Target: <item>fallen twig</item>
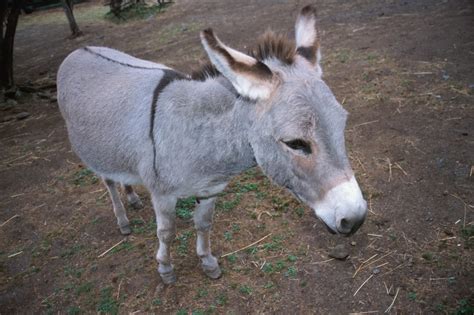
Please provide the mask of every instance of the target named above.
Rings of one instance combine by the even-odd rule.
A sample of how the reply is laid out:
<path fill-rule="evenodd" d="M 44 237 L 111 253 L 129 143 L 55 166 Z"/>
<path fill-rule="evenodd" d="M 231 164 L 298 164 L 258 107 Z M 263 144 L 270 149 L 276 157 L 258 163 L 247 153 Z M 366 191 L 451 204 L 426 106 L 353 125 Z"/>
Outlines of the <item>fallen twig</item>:
<path fill-rule="evenodd" d="M 361 285 L 355 292 L 353 295 L 354 296 L 358 293 L 361 288 L 375 275 L 371 274 Z"/>
<path fill-rule="evenodd" d="M 381 275 L 382 276 L 389 274 L 394 271 L 400 268 L 406 264 L 403 263 L 394 268 L 388 271 Z"/>
<path fill-rule="evenodd" d="M 229 253 L 225 254 L 221 256 L 222 258 L 236 253 L 246 249 L 262 241 L 271 235 L 273 233 L 269 233 L 269 234 L 258 240 L 246 246 Z"/>
<path fill-rule="evenodd" d="M 369 233 L 366 235 L 370 236 L 375 237 L 383 237 L 383 235 L 374 234 Z"/>
<path fill-rule="evenodd" d="M 389 313 L 395 302 L 397 298 L 400 288 L 397 288 L 397 290 L 393 300 L 389 307 L 386 309 L 384 313 Z"/>
<path fill-rule="evenodd" d="M 114 245 L 98 256 L 98 258 L 100 258 L 104 256 L 113 249 L 124 242 L 126 240 L 125 238 L 123 239 L 119 242 Z"/>
<path fill-rule="evenodd" d="M 120 291 L 123 280 L 122 278 L 119 283 L 118 289 L 117 292 L 117 296 L 116 300 L 118 301 L 120 296 Z"/>
<path fill-rule="evenodd" d="M 391 182 L 392 174 L 392 164 L 389 158 L 387 158 L 387 160 L 389 171 L 389 175 L 388 182 Z"/>
<path fill-rule="evenodd" d="M 0 227 L 2 227 L 8 223 L 10 221 L 17 217 L 20 217 L 18 216 L 20 215 L 16 214 L 10 218 L 1 224 L 0 223 Z"/>
<path fill-rule="evenodd" d="M 377 256 L 378 256 L 378 254 L 374 254 L 374 255 L 370 257 L 370 258 L 363 262 L 361 264 L 355 272 L 352 277 L 353 279 L 361 269 L 363 265 L 369 261 Z"/>
<path fill-rule="evenodd" d="M 10 258 L 14 257 L 23 253 L 23 251 L 22 251 L 15 253 L 8 256 L 8 258 Z"/>
<path fill-rule="evenodd" d="M 405 176 L 408 176 L 408 173 L 401 167 L 399 163 L 395 162 L 394 165 L 402 171 Z"/>

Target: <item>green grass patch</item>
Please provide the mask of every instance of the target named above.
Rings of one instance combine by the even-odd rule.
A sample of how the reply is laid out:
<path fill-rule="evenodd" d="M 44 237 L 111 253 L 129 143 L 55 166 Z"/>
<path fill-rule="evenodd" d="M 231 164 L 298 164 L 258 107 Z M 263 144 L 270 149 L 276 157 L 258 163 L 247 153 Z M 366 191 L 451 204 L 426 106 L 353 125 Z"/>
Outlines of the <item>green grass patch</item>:
<path fill-rule="evenodd" d="M 91 292 L 91 291 L 93 288 L 93 283 L 91 282 L 86 282 L 81 284 L 76 288 L 75 292 L 77 296 L 78 295 L 79 295 Z"/>
<path fill-rule="evenodd" d="M 290 266 L 289 268 L 288 266 L 286 273 L 285 271 L 285 276 L 286 276 L 290 278 L 296 278 L 298 270 L 297 269 L 295 266 Z"/>
<path fill-rule="evenodd" d="M 196 293 L 195 298 L 196 300 L 208 296 L 208 290 L 204 288 L 198 288 L 197 292 Z"/>
<path fill-rule="evenodd" d="M 227 256 L 227 260 L 231 263 L 235 263 L 237 260 L 237 256 L 234 254 L 230 254 L 232 255 Z"/>
<path fill-rule="evenodd" d="M 177 202 L 176 209 L 176 213 L 179 218 L 187 220 L 191 219 L 193 216 L 193 210 L 195 206 L 196 202 L 196 198 L 194 196 L 185 199 L 181 199 Z"/>
<path fill-rule="evenodd" d="M 240 285 L 239 292 L 246 295 L 250 295 L 252 292 L 252 288 L 246 285 L 242 285 L 241 287 Z"/>
<path fill-rule="evenodd" d="M 111 287 L 107 287 L 100 290 L 100 299 L 96 309 L 99 313 L 103 313 L 116 314 L 118 313 L 118 302 L 113 298 L 112 293 L 113 288 Z"/>
<path fill-rule="evenodd" d="M 186 256 L 188 252 L 189 239 L 190 239 L 193 233 L 191 232 L 193 231 L 185 231 L 177 237 L 178 243 L 177 251 L 180 256 Z"/>
<path fill-rule="evenodd" d="M 239 205 L 242 199 L 242 195 L 240 193 L 236 193 L 233 199 L 221 201 L 217 203 L 216 208 L 225 212 L 228 212 L 232 210 L 237 206 Z"/>
<path fill-rule="evenodd" d="M 116 253 L 124 250 L 129 251 L 133 249 L 134 247 L 135 246 L 131 243 L 127 241 L 126 241 L 117 246 L 110 251 L 111 254 Z"/>
<path fill-rule="evenodd" d="M 223 306 L 227 304 L 228 299 L 225 293 L 221 293 L 219 294 L 218 294 L 216 298 L 216 302 L 218 305 Z"/>
<path fill-rule="evenodd" d="M 81 251 L 84 247 L 84 245 L 76 244 L 74 244 L 74 245 L 66 249 L 61 253 L 61 257 L 64 258 L 71 257 L 75 255 Z"/>
<path fill-rule="evenodd" d="M 137 3 L 126 8 L 121 11 L 117 14 L 115 14 L 110 11 L 103 16 L 107 20 L 117 24 L 122 23 L 133 20 L 138 20 L 147 19 L 152 17 L 156 15 L 165 9 L 165 7 L 170 4 L 168 3 L 161 5 L 148 5 L 144 3 Z"/>
<path fill-rule="evenodd" d="M 456 309 L 454 314 L 457 315 L 470 315 L 474 314 L 474 308 L 467 299 L 463 299 L 459 301 Z"/>
<path fill-rule="evenodd" d="M 94 173 L 94 172 L 89 169 L 83 168 L 83 169 L 76 171 L 73 175 L 72 183 L 77 186 L 81 186 L 80 187 L 88 185 L 92 185 L 98 183 L 99 179 Z"/>
<path fill-rule="evenodd" d="M 75 306 L 70 306 L 69 308 L 68 306 L 67 313 L 69 315 L 77 315 L 83 313 L 83 312 L 79 307 Z"/>

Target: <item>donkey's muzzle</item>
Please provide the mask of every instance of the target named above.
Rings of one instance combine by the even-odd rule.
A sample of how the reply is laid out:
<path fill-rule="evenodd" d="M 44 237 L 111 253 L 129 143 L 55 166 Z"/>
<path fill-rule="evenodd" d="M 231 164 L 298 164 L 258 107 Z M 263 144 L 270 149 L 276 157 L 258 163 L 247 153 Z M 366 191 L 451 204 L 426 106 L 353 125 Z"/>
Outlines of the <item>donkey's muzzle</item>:
<path fill-rule="evenodd" d="M 338 221 L 336 228 L 337 228 L 337 232 L 345 236 L 349 236 L 353 234 L 361 227 L 364 222 L 366 217 L 366 212 L 362 217 L 343 218 Z"/>

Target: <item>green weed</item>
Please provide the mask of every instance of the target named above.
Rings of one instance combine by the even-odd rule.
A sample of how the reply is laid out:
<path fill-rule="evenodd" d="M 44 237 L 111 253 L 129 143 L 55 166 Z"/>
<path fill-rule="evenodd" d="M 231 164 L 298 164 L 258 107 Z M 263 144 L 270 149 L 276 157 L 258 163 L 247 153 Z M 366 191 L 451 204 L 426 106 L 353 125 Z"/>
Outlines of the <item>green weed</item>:
<path fill-rule="evenodd" d="M 222 306 L 226 304 L 227 304 L 227 300 L 228 300 L 226 295 L 224 294 L 226 293 L 220 293 L 216 298 L 216 303 L 221 306 Z"/>
<path fill-rule="evenodd" d="M 112 296 L 112 287 L 107 287 L 100 290 L 100 299 L 96 309 L 99 312 L 114 314 L 118 314 L 118 303 Z"/>
<path fill-rule="evenodd" d="M 285 273 L 285 276 L 292 278 L 295 278 L 297 275 L 297 271 L 298 271 L 296 267 L 294 266 L 290 266 Z"/>
<path fill-rule="evenodd" d="M 227 232 L 224 232 L 224 238 L 227 242 L 228 241 L 232 240 L 233 236 L 233 233 L 229 231 L 225 231 Z"/>
<path fill-rule="evenodd" d="M 186 256 L 188 252 L 188 247 L 189 239 L 192 235 L 192 231 L 186 231 L 177 237 L 177 239 L 179 243 L 177 249 L 178 254 L 181 256 Z"/>
<path fill-rule="evenodd" d="M 242 285 L 241 287 L 240 285 L 239 292 L 243 294 L 250 295 L 252 292 L 252 288 L 250 288 L 250 287 L 246 285 Z"/>
<path fill-rule="evenodd" d="M 105 19 L 110 21 L 114 23 L 123 23 L 127 21 L 134 20 L 147 19 L 154 16 L 162 11 L 168 3 L 161 5 L 154 5 L 150 6 L 144 3 L 137 3 L 124 9 L 117 15 L 111 12 L 106 13 L 104 16 Z"/>
<path fill-rule="evenodd" d="M 196 198 L 194 197 L 190 197 L 188 198 L 179 200 L 176 206 L 176 215 L 180 218 L 186 220 L 190 220 L 193 216 L 193 210 L 195 206 L 196 202 Z"/>
<path fill-rule="evenodd" d="M 208 296 L 208 292 L 207 289 L 203 288 L 198 288 L 195 298 L 196 299 L 200 299 L 200 298 Z"/>
<path fill-rule="evenodd" d="M 227 256 L 227 260 L 231 263 L 235 263 L 237 260 L 237 256 L 234 254 Z"/>
<path fill-rule="evenodd" d="M 99 180 L 97 176 L 96 177 L 92 170 L 84 168 L 80 170 L 75 172 L 73 176 L 73 180 L 72 181 L 74 185 L 78 186 L 82 186 L 96 184 Z"/>
<path fill-rule="evenodd" d="M 76 295 L 80 295 L 84 293 L 88 293 L 92 290 L 93 286 L 93 283 L 91 282 L 85 282 L 77 287 L 75 291 Z"/>
<path fill-rule="evenodd" d="M 129 251 L 133 249 L 134 247 L 135 246 L 131 243 L 127 241 L 126 241 L 117 246 L 110 251 L 111 254 L 116 253 L 124 250 Z"/>

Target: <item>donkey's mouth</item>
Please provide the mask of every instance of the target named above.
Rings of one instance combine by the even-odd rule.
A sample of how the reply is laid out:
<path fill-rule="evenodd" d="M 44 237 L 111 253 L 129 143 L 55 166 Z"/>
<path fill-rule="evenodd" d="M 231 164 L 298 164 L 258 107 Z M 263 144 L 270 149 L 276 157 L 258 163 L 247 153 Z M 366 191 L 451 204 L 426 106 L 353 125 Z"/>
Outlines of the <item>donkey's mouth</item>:
<path fill-rule="evenodd" d="M 318 216 L 318 218 L 323 224 L 326 228 L 331 234 L 337 234 L 337 232 L 335 231 L 321 219 Z"/>

